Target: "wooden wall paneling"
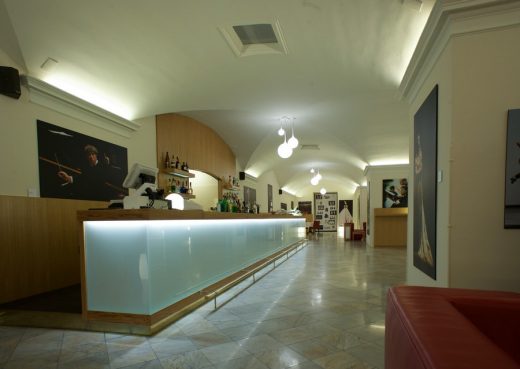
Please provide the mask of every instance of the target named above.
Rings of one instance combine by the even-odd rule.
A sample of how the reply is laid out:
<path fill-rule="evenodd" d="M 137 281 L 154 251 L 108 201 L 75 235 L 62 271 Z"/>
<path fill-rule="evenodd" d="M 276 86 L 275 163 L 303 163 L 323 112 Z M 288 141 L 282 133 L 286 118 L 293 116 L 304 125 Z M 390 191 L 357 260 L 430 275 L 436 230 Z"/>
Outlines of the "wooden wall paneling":
<path fill-rule="evenodd" d="M 78 235 L 76 216 L 77 210 L 84 210 L 90 208 L 106 207 L 106 202 L 58 199 L 0 196 L 0 303 L 12 301 L 37 294 L 65 287 L 79 283 L 80 274 Z"/>
<path fill-rule="evenodd" d="M 179 114 L 171 113 L 156 116 L 157 164 L 160 169 L 164 169 L 164 156 L 167 150 L 170 155 L 178 156 L 181 162 L 187 161 L 190 168 L 205 172 L 211 175 L 227 180 L 228 176 L 236 176 L 236 166 L 235 155 L 229 147 L 216 132 L 202 123 L 190 118 Z"/>

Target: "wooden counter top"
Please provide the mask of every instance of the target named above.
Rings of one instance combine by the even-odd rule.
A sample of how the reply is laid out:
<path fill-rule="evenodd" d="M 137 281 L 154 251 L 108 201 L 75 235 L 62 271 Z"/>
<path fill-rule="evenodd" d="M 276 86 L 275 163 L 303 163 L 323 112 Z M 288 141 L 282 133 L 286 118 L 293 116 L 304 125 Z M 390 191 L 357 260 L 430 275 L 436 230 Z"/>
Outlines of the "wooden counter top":
<path fill-rule="evenodd" d="M 377 217 L 383 217 L 388 216 L 393 217 L 398 216 L 402 216 L 406 217 L 408 214 L 408 208 L 374 208 L 374 216 Z"/>
<path fill-rule="evenodd" d="M 183 210 L 141 209 L 103 209 L 99 210 L 77 211 L 77 217 L 79 221 L 96 221 L 111 220 L 115 221 L 122 220 L 197 220 L 220 219 L 274 219 L 303 218 L 294 216 L 287 214 L 278 214 L 262 213 L 258 214 L 238 213 L 232 213 L 216 212 L 197 210 Z"/>

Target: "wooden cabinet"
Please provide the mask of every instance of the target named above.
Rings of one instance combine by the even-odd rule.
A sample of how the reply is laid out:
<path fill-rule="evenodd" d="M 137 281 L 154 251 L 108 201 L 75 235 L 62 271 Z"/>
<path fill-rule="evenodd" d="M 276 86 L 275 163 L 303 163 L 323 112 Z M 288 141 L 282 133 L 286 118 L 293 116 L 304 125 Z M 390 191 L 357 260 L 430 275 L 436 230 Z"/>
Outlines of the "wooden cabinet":
<path fill-rule="evenodd" d="M 374 247 L 383 246 L 401 246 L 405 247 L 407 244 L 407 222 L 408 208 L 376 208 L 374 211 Z"/>

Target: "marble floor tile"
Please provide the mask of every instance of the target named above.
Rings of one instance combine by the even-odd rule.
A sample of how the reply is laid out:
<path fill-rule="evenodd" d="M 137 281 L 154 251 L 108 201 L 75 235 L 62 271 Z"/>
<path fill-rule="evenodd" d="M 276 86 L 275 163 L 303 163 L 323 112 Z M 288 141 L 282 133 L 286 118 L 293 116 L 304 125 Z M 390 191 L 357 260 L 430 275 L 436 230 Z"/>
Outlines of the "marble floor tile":
<path fill-rule="evenodd" d="M 391 286 L 404 283 L 406 276 L 406 249 L 375 249 L 358 242 L 352 243 L 339 239 L 333 234 L 321 234 L 309 240 L 308 246 L 269 272 L 258 273 L 258 282 L 252 285 L 252 278 L 236 286 L 218 298 L 218 309 L 214 309 L 213 300 L 152 336 L 148 337 L 133 335 L 65 330 L 0 326 L 0 369 L 61 369 L 65 368 L 84 369 L 227 369 L 335 369 L 384 369 L 384 320 L 386 304 L 386 293 Z"/>
<path fill-rule="evenodd" d="M 185 352 L 197 350 L 199 347 L 188 338 L 178 336 L 180 337 L 174 337 L 159 341 L 160 342 L 150 342 L 150 345 L 153 351 L 157 354 L 159 358 L 167 356 L 174 354 L 179 354 Z"/>
<path fill-rule="evenodd" d="M 124 350 L 120 350 L 113 352 L 109 353 L 110 365 L 112 369 L 120 368 L 145 362 L 150 361 L 157 359 L 157 357 L 153 350 L 149 347 L 144 346 L 137 346 Z"/>
<path fill-rule="evenodd" d="M 82 353 L 76 353 L 79 355 L 60 355 L 60 358 L 58 362 L 58 369 L 111 369 L 108 353 L 104 352 L 97 352 L 97 353 L 85 355 L 82 355 Z"/>
<path fill-rule="evenodd" d="M 191 335 L 187 337 L 199 347 L 206 347 L 229 342 L 232 340 L 227 336 L 220 332 L 208 332 L 195 335 Z"/>
<path fill-rule="evenodd" d="M 255 353 L 265 351 L 270 351 L 274 350 L 280 346 L 279 342 L 270 336 L 266 334 L 263 334 L 237 341 L 238 345 L 242 348 L 246 350 L 251 353 Z"/>
<path fill-rule="evenodd" d="M 312 339 L 303 341 L 290 345 L 288 347 L 297 352 L 306 358 L 310 360 L 316 359 L 325 356 L 329 355 L 338 351 L 338 348 L 328 345 L 320 339 Z"/>
<path fill-rule="evenodd" d="M 199 369 L 211 367 L 211 363 L 201 350 L 195 350 L 197 351 L 192 351 L 161 358 L 160 361 L 162 368 L 167 369 Z"/>
<path fill-rule="evenodd" d="M 308 360 L 305 357 L 299 354 L 295 351 L 287 347 L 282 346 L 275 350 L 258 352 L 254 354 L 257 359 L 266 365 L 271 369 L 280 369 L 292 367 Z"/>
<path fill-rule="evenodd" d="M 220 363 L 214 366 L 215 369 L 271 369 L 257 359 L 254 355 L 248 355 L 238 358 Z"/>
<path fill-rule="evenodd" d="M 321 368 L 326 369 L 377 369 L 373 367 L 352 355 L 344 351 L 338 351 L 338 352 L 314 360 Z"/>
<path fill-rule="evenodd" d="M 212 364 L 218 364 L 227 361 L 250 355 L 251 354 L 235 342 L 226 343 L 217 345 L 201 349 L 202 352 L 208 359 Z"/>
<path fill-rule="evenodd" d="M 128 366 L 123 367 L 120 369 L 164 369 L 164 368 L 161 363 L 157 358 L 156 360 L 148 361 Z"/>

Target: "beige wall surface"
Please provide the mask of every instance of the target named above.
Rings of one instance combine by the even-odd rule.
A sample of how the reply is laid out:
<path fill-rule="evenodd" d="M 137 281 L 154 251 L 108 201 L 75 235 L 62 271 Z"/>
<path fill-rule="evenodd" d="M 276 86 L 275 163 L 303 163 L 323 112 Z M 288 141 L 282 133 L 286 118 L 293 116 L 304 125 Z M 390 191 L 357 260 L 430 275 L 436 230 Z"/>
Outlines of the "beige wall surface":
<path fill-rule="evenodd" d="M 450 164 L 452 97 L 452 47 L 449 43 L 441 54 L 434 67 L 428 76 L 411 106 L 410 127 L 410 156 L 409 197 L 407 262 L 407 284 L 442 287 L 449 287 L 449 230 L 450 172 Z M 413 197 L 414 189 L 414 133 L 414 115 L 437 83 L 439 87 L 438 102 L 438 135 L 437 169 L 442 171 L 443 181 L 437 184 L 437 230 L 436 234 L 437 256 L 437 275 L 435 281 L 413 265 L 413 231 L 414 201 Z"/>
<path fill-rule="evenodd" d="M 517 44 L 520 37 L 520 26 L 463 34 L 452 38 L 437 61 L 412 105 L 411 124 L 413 128 L 413 116 L 435 84 L 439 84 L 438 161 L 438 170 L 442 170 L 443 180 L 437 184 L 437 281 L 431 279 L 413 266 L 413 248 L 408 248 L 407 284 L 413 284 L 467 288 L 520 291 L 520 269 L 517 262 L 520 258 L 520 229 L 503 229 L 506 122 L 508 109 L 520 108 L 520 75 L 517 70 L 520 63 L 520 49 Z M 413 196 L 409 201 L 410 208 L 408 240 L 411 246 L 413 238 Z M 414 185 L 412 176 L 409 189 L 412 194 Z M 413 163 L 413 149 L 409 160 Z M 409 142 L 413 148 L 413 136 Z"/>
<path fill-rule="evenodd" d="M 476 288 L 520 291 L 520 229 L 503 229 L 506 135 L 507 113 L 508 109 L 520 108 L 520 26 L 508 28 L 457 37 L 453 42 L 454 51 L 453 136 L 451 189 L 452 193 L 450 209 L 451 215 L 450 257 L 451 261 L 450 276 L 450 286 Z"/>

